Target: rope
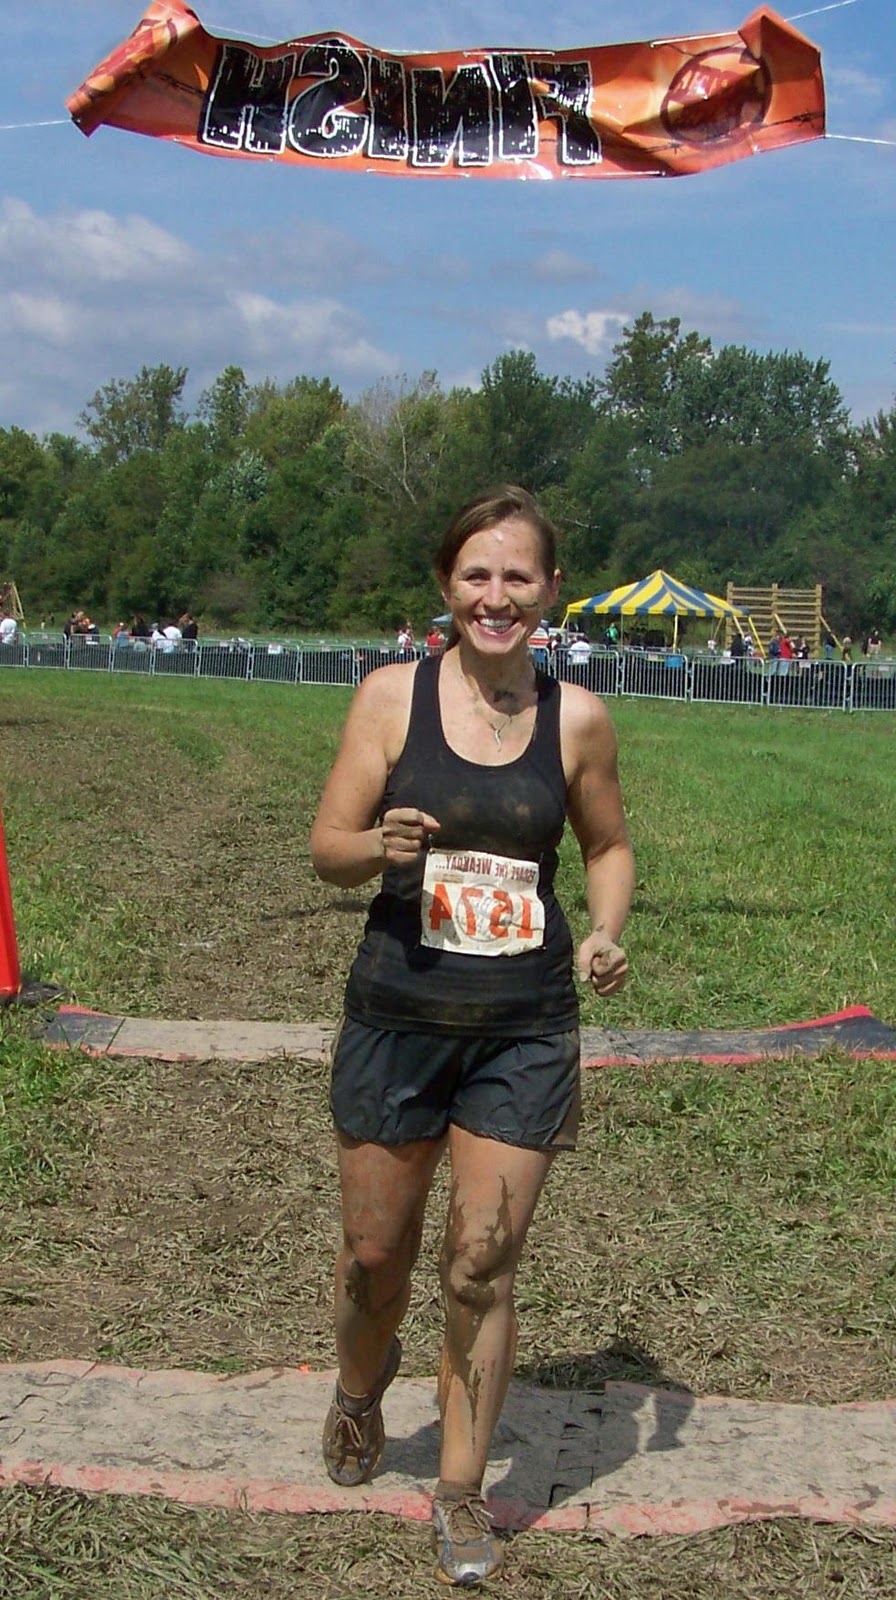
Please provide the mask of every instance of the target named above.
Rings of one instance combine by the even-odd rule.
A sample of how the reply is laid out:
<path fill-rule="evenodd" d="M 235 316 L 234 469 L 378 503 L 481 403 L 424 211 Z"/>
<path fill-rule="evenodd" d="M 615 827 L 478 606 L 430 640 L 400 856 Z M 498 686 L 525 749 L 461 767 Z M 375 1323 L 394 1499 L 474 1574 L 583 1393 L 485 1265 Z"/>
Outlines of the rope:
<path fill-rule="evenodd" d="M 826 133 L 825 137 L 829 139 L 837 139 L 842 141 L 890 147 L 896 147 L 896 140 L 883 139 L 870 137 L 855 136 L 833 133 Z"/>
<path fill-rule="evenodd" d="M 49 119 L 43 121 L 12 124 L 0 125 L 0 131 L 16 131 L 22 129 L 29 129 L 41 127 L 64 125 L 69 122 L 70 118 Z"/>
<path fill-rule="evenodd" d="M 817 15 L 822 13 L 839 9 L 847 5 L 858 3 L 858 0 L 834 0 L 834 3 L 829 4 L 801 13 L 794 15 L 786 20 L 793 22 Z"/>

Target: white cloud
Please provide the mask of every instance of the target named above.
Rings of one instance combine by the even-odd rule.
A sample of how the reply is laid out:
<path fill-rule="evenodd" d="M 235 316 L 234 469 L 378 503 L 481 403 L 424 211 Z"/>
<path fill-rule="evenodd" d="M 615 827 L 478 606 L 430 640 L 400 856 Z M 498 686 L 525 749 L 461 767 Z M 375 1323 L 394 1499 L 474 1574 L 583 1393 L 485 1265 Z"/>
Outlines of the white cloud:
<path fill-rule="evenodd" d="M 335 365 L 362 377 L 380 376 L 390 359 L 362 336 L 360 319 L 333 300 L 320 299 L 282 304 L 255 292 L 236 292 L 231 297 L 233 310 L 242 321 L 256 359 L 276 357 L 291 348 L 299 358 L 310 349 L 327 348 Z"/>
<path fill-rule="evenodd" d="M 571 308 L 548 318 L 546 324 L 547 333 L 552 340 L 570 340 L 577 344 L 591 357 L 605 356 L 617 339 L 622 328 L 627 319 L 627 315 L 611 311 L 595 311 L 581 312 Z"/>
<path fill-rule="evenodd" d="M 7 333 L 14 331 L 43 340 L 51 344 L 65 344 L 70 342 L 75 332 L 78 318 L 74 307 L 66 303 L 57 295 L 32 293 L 17 291 L 9 295 L 6 302 L 5 316 Z"/>
<path fill-rule="evenodd" d="M 241 364 L 251 381 L 267 376 L 283 381 L 300 373 L 327 375 L 351 389 L 398 369 L 402 362 L 371 339 L 365 318 L 332 294 L 273 294 L 258 291 L 254 258 L 248 252 L 195 249 L 168 230 L 139 216 L 117 216 L 96 209 L 41 214 L 25 201 L 8 198 L 0 203 L 0 291 L 5 311 L 0 323 L 0 368 L 8 378 L 0 392 L 0 426 L 15 424 L 39 433 L 54 429 L 69 430 L 93 393 L 112 378 L 130 378 L 144 365 L 187 366 L 190 374 L 188 398 L 192 399 L 228 364 Z"/>
<path fill-rule="evenodd" d="M 161 271 L 184 271 L 193 263 L 193 252 L 166 230 L 138 216 L 116 218 L 107 213 L 93 209 L 41 217 L 26 201 L 7 197 L 0 205 L 0 274 L 5 267 L 22 276 L 36 272 L 42 279 L 71 285 L 77 282 L 118 282 L 136 285 L 156 279 Z"/>

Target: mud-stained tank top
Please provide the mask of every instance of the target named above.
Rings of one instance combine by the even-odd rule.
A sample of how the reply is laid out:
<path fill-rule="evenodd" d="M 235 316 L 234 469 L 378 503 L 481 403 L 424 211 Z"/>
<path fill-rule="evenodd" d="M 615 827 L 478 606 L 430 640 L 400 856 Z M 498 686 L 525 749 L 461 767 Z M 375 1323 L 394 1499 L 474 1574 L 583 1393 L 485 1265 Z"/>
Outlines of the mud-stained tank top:
<path fill-rule="evenodd" d="M 346 1015 L 374 1027 L 521 1038 L 566 1031 L 578 1025 L 578 1004 L 572 976 L 572 943 L 566 920 L 553 892 L 558 851 L 566 817 L 566 785 L 560 751 L 560 685 L 537 671 L 537 709 L 532 739 L 524 752 L 508 765 L 486 766 L 465 759 L 449 748 L 443 732 L 438 693 L 440 657 L 421 660 L 415 672 L 406 745 L 388 778 L 381 814 L 395 807 L 414 807 L 437 818 L 442 826 L 432 841 L 434 851 L 466 852 L 474 866 L 490 855 L 537 864 L 537 896 L 544 909 L 543 944 L 517 954 L 492 956 L 433 947 L 426 942 L 422 918 L 426 857 L 412 868 L 386 867 L 348 980 L 345 1001 Z"/>

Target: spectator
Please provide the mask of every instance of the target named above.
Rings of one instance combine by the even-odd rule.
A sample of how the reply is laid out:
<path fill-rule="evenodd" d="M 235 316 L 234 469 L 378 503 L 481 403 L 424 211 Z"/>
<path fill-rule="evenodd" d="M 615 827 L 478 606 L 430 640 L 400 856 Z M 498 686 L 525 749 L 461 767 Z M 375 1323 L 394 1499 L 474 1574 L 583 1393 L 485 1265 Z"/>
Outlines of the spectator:
<path fill-rule="evenodd" d="M 583 667 L 591 660 L 591 647 L 588 639 L 581 635 L 576 635 L 572 640 L 568 649 L 568 660 L 571 665 L 577 667 Z"/>
<path fill-rule="evenodd" d="M 198 637 L 198 624 L 189 612 L 185 612 L 178 620 L 178 625 L 181 631 L 183 641 L 188 642 L 195 642 Z"/>
<path fill-rule="evenodd" d="M 18 627 L 15 617 L 7 610 L 3 610 L 0 614 L 0 646 L 9 646 L 15 643 Z"/>
<path fill-rule="evenodd" d="M 63 634 L 66 639 L 82 635 L 86 632 L 87 624 L 87 619 L 83 610 L 75 610 L 70 615 L 63 627 Z"/>
<path fill-rule="evenodd" d="M 143 614 L 138 612 L 135 616 L 131 629 L 131 637 L 136 640 L 148 640 L 151 636 L 151 630 Z"/>
<path fill-rule="evenodd" d="M 882 643 L 879 631 L 875 626 L 869 633 L 866 646 L 866 653 L 869 658 L 878 656 L 881 651 Z"/>
<path fill-rule="evenodd" d="M 438 625 L 434 621 L 430 627 L 425 639 L 427 654 L 431 656 L 439 654 L 445 645 L 445 636 Z"/>
<path fill-rule="evenodd" d="M 836 641 L 834 635 L 828 630 L 825 634 L 823 642 L 823 652 L 825 660 L 832 660 L 834 656 L 836 645 Z"/>
<path fill-rule="evenodd" d="M 403 656 L 410 654 L 414 648 L 414 636 L 412 627 L 410 621 L 406 620 L 403 625 L 399 628 L 396 642 L 398 653 Z"/>
<path fill-rule="evenodd" d="M 124 622 L 120 621 L 113 632 L 113 643 L 116 648 L 126 648 L 129 644 L 129 632 Z"/>
<path fill-rule="evenodd" d="M 794 649 L 793 644 L 788 634 L 783 633 L 779 641 L 779 672 L 781 676 L 787 676 L 790 670 L 790 665 L 794 657 Z"/>
<path fill-rule="evenodd" d="M 170 622 L 164 626 L 162 630 L 164 637 L 170 646 L 172 650 L 179 648 L 182 643 L 183 636 L 180 627 L 172 622 Z"/>
<path fill-rule="evenodd" d="M 851 662 L 853 653 L 853 643 L 852 639 L 849 635 L 845 635 L 842 642 L 841 651 L 841 655 L 844 662 Z"/>

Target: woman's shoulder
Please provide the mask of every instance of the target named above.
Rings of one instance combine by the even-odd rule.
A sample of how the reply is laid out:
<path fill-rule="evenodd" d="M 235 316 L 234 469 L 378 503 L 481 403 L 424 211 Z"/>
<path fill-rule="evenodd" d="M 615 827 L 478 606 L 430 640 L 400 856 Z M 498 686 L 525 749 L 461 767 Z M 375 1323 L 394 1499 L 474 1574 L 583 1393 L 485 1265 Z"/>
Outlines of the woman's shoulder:
<path fill-rule="evenodd" d="M 563 682 L 561 693 L 560 722 L 560 734 L 564 765 L 568 774 L 592 765 L 603 765 L 606 760 L 615 760 L 616 736 L 611 717 L 603 701 L 584 686 Z"/>
<path fill-rule="evenodd" d="M 363 704 L 368 708 L 406 701 L 411 690 L 418 664 L 417 660 L 405 663 L 391 663 L 374 669 L 362 679 L 356 692 L 356 701 Z"/>
<path fill-rule="evenodd" d="M 356 690 L 351 709 L 350 720 L 352 726 L 362 731 L 366 737 L 380 735 L 385 749 L 392 750 L 404 742 L 409 715 L 417 662 L 388 664 L 375 669 L 364 677 Z"/>
<path fill-rule="evenodd" d="M 591 691 L 582 685 L 565 682 L 559 685 L 561 693 L 561 725 L 572 732 L 592 733 L 599 729 L 612 727 L 610 716 L 603 701 Z"/>

